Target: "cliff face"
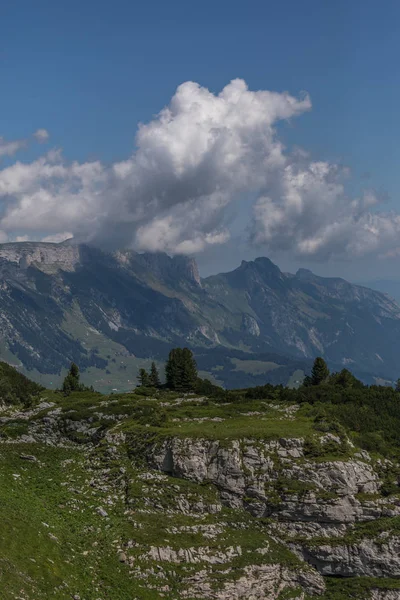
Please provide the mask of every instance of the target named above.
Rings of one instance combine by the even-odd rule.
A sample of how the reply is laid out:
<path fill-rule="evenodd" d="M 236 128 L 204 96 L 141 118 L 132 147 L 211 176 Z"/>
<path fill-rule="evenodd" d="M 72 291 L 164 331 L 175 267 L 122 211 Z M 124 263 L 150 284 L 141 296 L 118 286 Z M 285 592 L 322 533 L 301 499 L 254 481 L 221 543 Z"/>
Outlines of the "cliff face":
<path fill-rule="evenodd" d="M 307 458 L 304 451 L 304 439 L 283 438 L 268 443 L 249 439 L 234 441 L 228 445 L 215 441 L 174 438 L 152 447 L 147 457 L 150 466 L 168 474 L 200 483 L 211 482 L 218 488 L 222 502 L 231 508 L 248 510 L 255 518 L 271 518 L 270 532 L 287 543 L 292 550 L 323 576 L 334 575 L 344 577 L 366 576 L 371 577 L 400 577 L 400 536 L 392 530 L 391 520 L 400 517 L 400 504 L 380 496 L 381 478 L 385 468 L 371 465 L 371 457 L 365 452 L 356 452 L 346 460 L 314 461 Z M 368 524 L 380 519 L 388 528 L 368 538 Z M 338 437 L 328 434 L 321 438 L 321 443 L 339 448 L 342 443 Z"/>
<path fill-rule="evenodd" d="M 67 245 L 52 243 L 28 242 L 19 242 L 15 243 L 0 244 L 0 257 L 3 261 L 17 264 L 21 269 L 25 269 L 32 265 L 42 270 L 49 269 L 51 273 L 56 268 L 69 271 L 73 270 L 80 261 L 80 250 L 79 246 L 73 245 Z"/>

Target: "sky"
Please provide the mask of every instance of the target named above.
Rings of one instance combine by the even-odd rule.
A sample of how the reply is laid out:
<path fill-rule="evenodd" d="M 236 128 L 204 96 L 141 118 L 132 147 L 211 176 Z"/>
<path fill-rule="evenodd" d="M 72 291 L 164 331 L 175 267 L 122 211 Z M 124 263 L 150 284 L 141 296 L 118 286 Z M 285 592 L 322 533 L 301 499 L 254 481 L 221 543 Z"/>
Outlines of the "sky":
<path fill-rule="evenodd" d="M 110 249 L 125 245 L 141 251 L 195 254 L 203 274 L 232 269 L 242 261 L 266 254 L 288 272 L 305 266 L 320 274 L 341 275 L 352 280 L 399 278 L 400 236 L 400 198 L 399 141 L 400 72 L 398 68 L 400 3 L 393 1 L 323 2 L 319 0 L 275 2 L 204 1 L 197 4 L 180 1 L 135 3 L 126 0 L 51 1 L 3 0 L 0 11 L 0 241 L 31 240 L 59 241 L 69 236 Z"/>

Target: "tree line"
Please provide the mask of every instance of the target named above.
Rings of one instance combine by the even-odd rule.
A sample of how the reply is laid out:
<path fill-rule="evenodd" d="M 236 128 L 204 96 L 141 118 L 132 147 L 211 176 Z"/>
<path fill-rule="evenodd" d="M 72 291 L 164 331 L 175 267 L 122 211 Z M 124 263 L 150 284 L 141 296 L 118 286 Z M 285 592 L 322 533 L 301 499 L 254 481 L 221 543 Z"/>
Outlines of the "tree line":
<path fill-rule="evenodd" d="M 187 348 L 175 348 L 170 351 L 165 367 L 165 384 L 161 383 L 160 375 L 155 362 L 152 362 L 149 373 L 144 367 L 139 370 L 138 379 L 139 387 L 146 388 L 154 388 L 159 389 L 164 388 L 180 392 L 190 392 L 194 391 L 198 388 L 199 382 L 197 367 L 192 351 Z M 80 375 L 78 366 L 73 362 L 62 384 L 62 391 L 65 395 L 69 395 L 73 392 L 86 391 L 94 391 L 93 387 L 88 387 L 80 382 Z"/>
<path fill-rule="evenodd" d="M 189 392 L 195 390 L 198 378 L 197 366 L 192 351 L 187 348 L 175 348 L 170 351 L 165 367 L 165 385 L 161 384 L 159 373 L 155 363 L 153 361 L 149 373 L 143 368 L 139 369 L 138 382 L 141 387 L 148 387 L 159 388 L 164 387 L 171 390 L 182 392 Z"/>

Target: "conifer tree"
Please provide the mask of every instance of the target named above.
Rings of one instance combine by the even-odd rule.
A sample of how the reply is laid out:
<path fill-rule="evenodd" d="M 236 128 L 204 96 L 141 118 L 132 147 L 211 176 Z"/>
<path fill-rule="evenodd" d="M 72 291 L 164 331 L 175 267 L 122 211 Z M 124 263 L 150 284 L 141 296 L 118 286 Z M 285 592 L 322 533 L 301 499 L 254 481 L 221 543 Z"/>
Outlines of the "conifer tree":
<path fill-rule="evenodd" d="M 187 348 L 175 348 L 170 351 L 167 363 L 165 369 L 167 387 L 173 390 L 185 392 L 192 391 L 195 386 L 197 378 L 197 367 L 191 350 Z"/>
<path fill-rule="evenodd" d="M 178 389 L 180 381 L 180 349 L 178 348 L 170 350 L 167 362 L 165 368 L 165 372 L 167 387 L 173 390 Z"/>
<path fill-rule="evenodd" d="M 63 382 L 62 388 L 63 394 L 68 395 L 74 391 L 82 391 L 83 387 L 80 383 L 80 375 L 78 366 L 74 363 L 72 363 L 69 371 Z"/>
<path fill-rule="evenodd" d="M 139 385 L 143 387 L 150 387 L 151 383 L 149 374 L 147 372 L 143 367 L 139 371 L 138 377 Z"/>
<path fill-rule="evenodd" d="M 153 363 L 152 361 L 150 372 L 150 382 L 152 387 L 159 388 L 160 386 L 160 382 L 159 373 L 157 368 L 154 361 Z"/>
<path fill-rule="evenodd" d="M 322 357 L 317 357 L 314 362 L 311 374 L 311 381 L 312 385 L 318 385 L 324 381 L 328 378 L 330 373 L 326 363 Z"/>
<path fill-rule="evenodd" d="M 184 391 L 193 391 L 196 383 L 197 377 L 197 366 L 191 350 L 187 348 L 183 348 L 182 353 L 182 358 L 183 368 L 181 378 L 181 389 Z"/>

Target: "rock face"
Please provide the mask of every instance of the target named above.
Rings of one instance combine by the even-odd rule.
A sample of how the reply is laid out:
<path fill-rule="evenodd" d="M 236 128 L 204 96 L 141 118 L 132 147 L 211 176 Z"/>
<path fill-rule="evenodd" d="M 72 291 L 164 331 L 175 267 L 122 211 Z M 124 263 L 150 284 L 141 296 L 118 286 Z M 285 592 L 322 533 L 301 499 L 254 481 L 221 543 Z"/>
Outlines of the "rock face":
<path fill-rule="evenodd" d="M 365 539 L 356 544 L 346 545 L 334 545 L 328 544 L 301 550 L 302 557 L 316 568 L 322 575 L 329 576 L 352 577 L 356 576 L 379 577 L 400 577 L 400 538 L 396 536 L 391 537 L 385 535 L 379 540 Z"/>
<path fill-rule="evenodd" d="M 358 540 L 351 538 L 359 525 L 384 518 L 400 516 L 400 500 L 390 501 L 379 495 L 381 480 L 367 453 L 342 460 L 314 461 L 307 457 L 303 439 L 282 439 L 278 441 L 264 442 L 253 440 L 232 441 L 228 444 L 210 440 L 173 438 L 149 447 L 147 459 L 150 466 L 170 475 L 200 483 L 210 482 L 218 488 L 222 503 L 234 509 L 244 508 L 257 518 L 270 517 L 273 521 L 272 529 L 278 537 L 287 540 L 292 550 L 324 576 L 357 577 L 400 577 L 400 538 L 389 530 L 373 538 L 360 535 Z M 322 443 L 342 442 L 337 438 L 329 434 L 321 438 Z"/>
<path fill-rule="evenodd" d="M 266 600 L 279 600 L 282 593 L 289 593 L 292 600 L 305 600 L 305 588 L 311 596 L 319 596 L 324 590 L 323 580 L 316 574 L 311 572 L 306 574 L 302 573 L 295 574 L 289 570 L 277 565 L 264 565 L 259 566 L 245 567 L 243 576 L 233 581 L 227 582 L 221 590 L 215 591 L 209 586 L 200 573 L 188 581 L 189 587 L 187 596 L 195 598 L 213 598 L 217 600 Z"/>
<path fill-rule="evenodd" d="M 371 593 L 371 600 L 399 600 L 400 596 L 400 591 L 396 590 L 372 590 Z"/>
<path fill-rule="evenodd" d="M 57 268 L 69 271 L 74 269 L 76 265 L 80 262 L 80 251 L 79 246 L 51 243 L 29 242 L 19 242 L 15 243 L 0 244 L 0 257 L 3 261 L 17 264 L 22 269 L 26 269 L 31 265 L 43 270 L 47 267 Z"/>
<path fill-rule="evenodd" d="M 303 439 L 285 439 L 264 443 L 250 440 L 242 441 L 233 441 L 227 449 L 218 441 L 173 438 L 154 448 L 148 456 L 151 466 L 174 476 L 188 479 L 198 482 L 210 481 L 220 489 L 225 501 L 233 507 L 242 506 L 246 497 L 254 499 L 265 505 L 260 516 L 266 516 L 272 512 L 268 495 L 268 487 L 276 484 L 280 480 L 297 481 L 307 492 L 302 502 L 297 501 L 296 514 L 288 503 L 288 508 L 279 508 L 282 514 L 306 521 L 315 519 L 313 512 L 324 514 L 325 522 L 351 522 L 361 515 L 360 503 L 354 497 L 360 493 L 377 494 L 379 486 L 379 478 L 370 465 L 359 460 L 316 463 L 304 460 Z M 315 503 L 315 495 L 319 492 L 331 492 L 335 494 L 334 502 L 320 507 Z M 275 466 L 278 459 L 280 463 L 279 471 Z"/>

